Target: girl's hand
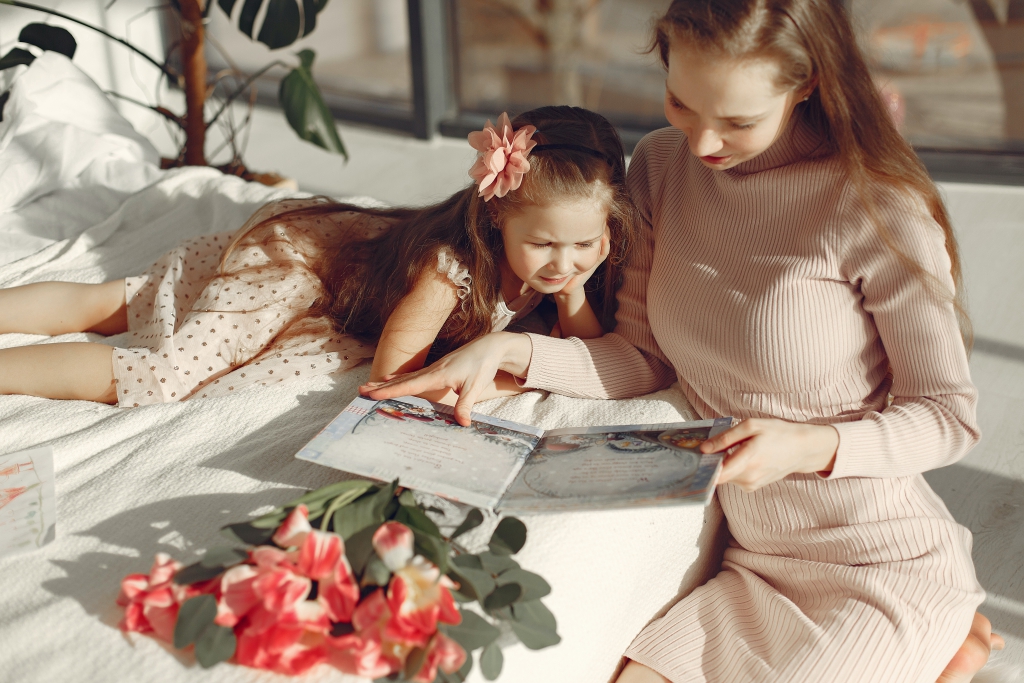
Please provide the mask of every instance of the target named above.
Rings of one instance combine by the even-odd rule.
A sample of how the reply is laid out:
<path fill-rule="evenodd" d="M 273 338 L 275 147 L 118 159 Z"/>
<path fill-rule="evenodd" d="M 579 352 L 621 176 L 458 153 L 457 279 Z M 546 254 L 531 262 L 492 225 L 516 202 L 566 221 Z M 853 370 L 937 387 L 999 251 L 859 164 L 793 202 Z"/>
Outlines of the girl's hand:
<path fill-rule="evenodd" d="M 790 422 L 779 419 L 755 419 L 746 420 L 701 444 L 700 450 L 705 453 L 728 451 L 718 483 L 733 483 L 750 493 L 793 473 L 824 473 L 831 472 L 839 442 L 838 432 L 832 426 Z"/>
<path fill-rule="evenodd" d="M 418 395 L 425 392 L 452 389 L 458 396 L 454 411 L 457 422 L 465 426 L 469 426 L 472 407 L 484 391 L 491 388 L 499 370 L 503 370 L 514 376 L 524 376 L 527 372 L 532 354 L 532 344 L 526 335 L 504 332 L 486 335 L 445 356 L 429 367 L 381 382 L 370 382 L 360 387 L 360 393 L 376 400 L 380 400 L 408 395 Z"/>
<path fill-rule="evenodd" d="M 594 263 L 593 267 L 583 273 L 580 273 L 569 279 L 562 289 L 552 295 L 557 300 L 568 300 L 575 295 L 583 296 L 583 286 L 590 278 L 596 270 L 607 258 L 610 252 L 610 234 L 607 229 L 601 240 L 598 260 Z"/>

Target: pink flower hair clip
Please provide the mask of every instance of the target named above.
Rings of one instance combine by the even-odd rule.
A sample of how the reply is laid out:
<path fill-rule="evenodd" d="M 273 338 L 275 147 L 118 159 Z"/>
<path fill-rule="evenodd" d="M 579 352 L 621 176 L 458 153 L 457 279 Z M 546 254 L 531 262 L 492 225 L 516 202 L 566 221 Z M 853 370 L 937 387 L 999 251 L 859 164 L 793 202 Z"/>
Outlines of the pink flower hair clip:
<path fill-rule="evenodd" d="M 487 202 L 493 197 L 504 197 L 508 192 L 519 188 L 524 174 L 530 170 L 530 165 L 526 158 L 537 143 L 530 139 L 537 129 L 534 125 L 526 125 L 517 130 L 513 130 L 507 113 L 502 113 L 498 120 L 497 128 L 488 120 L 483 130 L 470 133 L 468 139 L 471 146 L 479 152 L 477 161 L 468 173 L 479 184 L 479 195 Z"/>

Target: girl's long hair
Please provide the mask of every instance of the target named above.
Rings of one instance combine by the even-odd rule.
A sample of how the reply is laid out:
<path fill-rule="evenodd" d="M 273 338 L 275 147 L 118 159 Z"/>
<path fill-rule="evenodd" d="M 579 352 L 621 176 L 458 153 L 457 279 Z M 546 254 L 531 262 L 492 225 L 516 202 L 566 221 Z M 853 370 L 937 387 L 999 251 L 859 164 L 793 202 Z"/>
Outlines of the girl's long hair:
<path fill-rule="evenodd" d="M 770 58 L 780 65 L 779 87 L 784 90 L 813 89 L 808 100 L 798 109 L 806 122 L 823 135 L 838 158 L 885 245 L 892 249 L 903 266 L 935 293 L 953 301 L 967 348 L 971 345 L 971 328 L 964 304 L 961 263 L 953 228 L 938 190 L 906 139 L 899 133 L 860 52 L 843 3 L 836 0 L 675 0 L 655 25 L 651 51 L 656 51 L 667 69 L 672 43 L 691 46 L 699 51 L 733 59 Z M 955 292 L 949 292 L 917 262 L 901 250 L 877 207 L 886 190 L 900 190 L 923 202 L 944 233 Z"/>
<path fill-rule="evenodd" d="M 485 203 L 473 184 L 435 205 L 419 208 L 371 209 L 326 200 L 313 205 L 278 214 L 255 224 L 234 239 L 222 258 L 222 267 L 234 249 L 249 242 L 282 239 L 302 254 L 309 270 L 322 285 L 307 318 L 328 317 L 337 331 L 376 344 L 388 317 L 425 269 L 436 269 L 439 250 L 446 249 L 468 269 L 472 281 L 469 291 L 439 334 L 439 350 L 452 349 L 489 332 L 501 289 L 500 259 L 504 248 L 500 226 L 525 205 L 565 201 L 595 202 L 607 209 L 611 254 L 587 283 L 587 295 L 607 330 L 614 326 L 615 292 L 621 280 L 621 273 L 636 240 L 641 220 L 626 191 L 624 152 L 616 131 L 604 117 L 580 107 L 550 106 L 528 111 L 512 120 L 514 130 L 530 123 L 538 128 L 532 139 L 541 144 L 569 146 L 539 151 L 528 156 L 531 169 L 524 175 L 521 187 Z M 350 211 L 385 220 L 391 226 L 366 239 L 341 239 L 332 244 L 318 245 L 305 234 L 284 230 L 269 231 L 272 226 L 287 226 L 290 219 L 324 216 Z"/>

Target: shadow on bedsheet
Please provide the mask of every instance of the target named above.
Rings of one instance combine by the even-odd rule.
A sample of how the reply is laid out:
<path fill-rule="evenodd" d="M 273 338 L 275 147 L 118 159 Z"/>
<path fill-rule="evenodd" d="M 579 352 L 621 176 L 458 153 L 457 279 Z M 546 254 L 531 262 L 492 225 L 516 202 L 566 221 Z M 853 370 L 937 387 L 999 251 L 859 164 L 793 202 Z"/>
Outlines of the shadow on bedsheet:
<path fill-rule="evenodd" d="M 42 586 L 56 596 L 69 597 L 79 602 L 86 613 L 97 616 L 101 622 L 115 629 L 124 611 L 116 603 L 121 581 L 127 574 L 148 573 L 156 553 L 163 552 L 186 564 L 196 561 L 204 551 L 221 546 L 230 546 L 229 540 L 219 534 L 219 528 L 226 524 L 248 519 L 253 511 L 271 504 L 279 504 L 293 498 L 297 492 L 291 488 L 275 488 L 257 492 L 236 494 L 220 493 L 187 496 L 163 500 L 124 511 L 77 535 L 96 538 L 104 545 L 122 548 L 122 552 L 86 552 L 74 560 L 51 560 L 66 576 L 43 582 Z M 191 663 L 194 657 L 174 652 L 183 663 Z"/>

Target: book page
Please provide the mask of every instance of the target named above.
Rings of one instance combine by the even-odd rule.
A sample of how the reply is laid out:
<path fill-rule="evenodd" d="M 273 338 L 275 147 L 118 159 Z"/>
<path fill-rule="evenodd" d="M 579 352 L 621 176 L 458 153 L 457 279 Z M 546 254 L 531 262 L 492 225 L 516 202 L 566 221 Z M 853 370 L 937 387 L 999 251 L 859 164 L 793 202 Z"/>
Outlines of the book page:
<path fill-rule="evenodd" d="M 402 486 L 422 490 L 476 506 L 492 508 L 539 440 L 542 432 L 536 428 L 473 413 L 470 427 L 457 425 L 450 408 L 413 397 L 378 401 L 358 397 L 334 421 L 297 454 L 297 458 L 315 462 L 358 475 L 388 481 L 398 479 Z"/>
<path fill-rule="evenodd" d="M 47 447 L 0 456 L 0 556 L 40 548 L 55 539 L 55 498 L 53 453 L 51 448 Z"/>
<path fill-rule="evenodd" d="M 532 511 L 553 511 L 614 508 L 668 504 L 693 503 L 706 504 L 710 499 L 722 459 L 720 454 L 707 455 L 700 453 L 699 446 L 706 439 L 731 426 L 731 418 L 687 423 L 553 430 L 546 433 L 532 456 L 522 467 L 498 505 L 501 510 Z"/>

